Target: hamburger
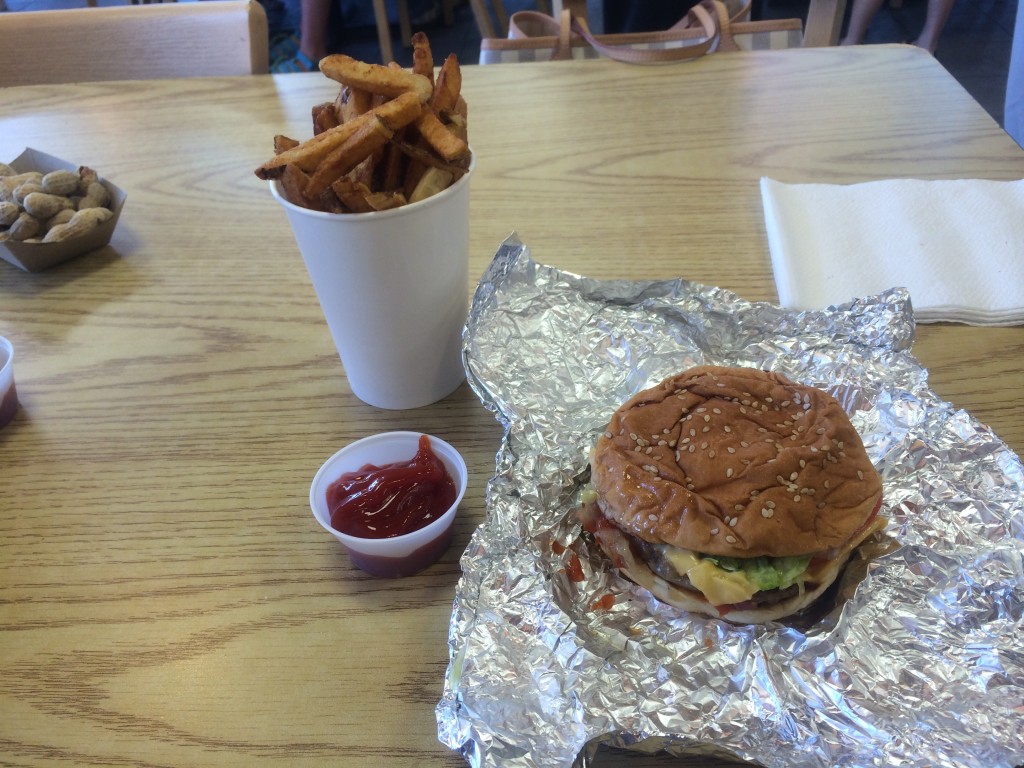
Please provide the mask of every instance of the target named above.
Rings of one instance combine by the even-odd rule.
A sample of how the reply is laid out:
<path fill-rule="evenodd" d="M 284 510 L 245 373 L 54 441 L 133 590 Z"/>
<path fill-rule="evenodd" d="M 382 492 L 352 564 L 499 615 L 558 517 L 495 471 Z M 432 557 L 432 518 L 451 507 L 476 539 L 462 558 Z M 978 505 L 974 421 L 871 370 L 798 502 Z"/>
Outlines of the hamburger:
<path fill-rule="evenodd" d="M 739 623 L 761 623 L 789 616 L 808 608 L 836 579 L 855 548 L 887 523 L 880 515 L 883 485 L 845 411 L 833 397 L 814 387 L 798 384 L 779 374 L 754 369 L 705 366 L 687 370 L 633 396 L 615 412 L 591 454 L 591 491 L 585 497 L 581 515 L 585 526 L 621 573 L 662 601 L 682 609 Z"/>

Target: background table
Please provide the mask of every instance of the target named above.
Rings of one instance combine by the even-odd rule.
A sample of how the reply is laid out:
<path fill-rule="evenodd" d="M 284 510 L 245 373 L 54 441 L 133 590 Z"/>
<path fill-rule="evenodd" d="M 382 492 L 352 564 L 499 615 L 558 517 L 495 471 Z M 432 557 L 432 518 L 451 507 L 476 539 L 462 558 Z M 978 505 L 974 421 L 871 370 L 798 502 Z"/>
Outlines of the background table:
<path fill-rule="evenodd" d="M 335 85 L 316 74 L 0 89 L 0 158 L 11 159 L 28 145 L 93 167 L 128 191 L 128 203 L 111 247 L 35 276 L 0 262 L 0 333 L 14 342 L 21 413 L 0 435 L 0 754 L 16 765 L 351 766 L 462 765 L 462 759 L 437 742 L 434 715 L 447 663 L 447 626 L 461 551 L 484 514 L 483 494 L 500 440 L 500 427 L 465 386 L 441 404 L 405 413 L 375 410 L 352 397 L 285 218 L 251 170 L 270 154 L 273 134 L 309 135 L 309 106 L 334 97 Z M 471 273 L 475 281 L 504 237 L 515 229 L 540 261 L 599 278 L 685 278 L 725 287 L 755 301 L 775 299 L 758 188 L 762 174 L 786 181 L 853 182 L 893 176 L 1023 178 L 1024 154 L 934 60 L 914 48 L 886 47 L 719 55 L 681 66 L 639 68 L 599 61 L 464 69 L 472 139 L 479 161 L 472 202 Z M 467 458 L 472 475 L 453 546 L 442 562 L 416 578 L 386 582 L 361 575 L 313 520 L 306 501 L 311 477 L 325 457 L 352 439 L 389 428 L 429 431 L 455 444 Z M 931 369 L 934 390 L 989 425 L 1017 451 L 1023 449 L 1024 330 L 921 326 L 915 354 Z M 610 753 L 599 765 L 718 764 L 701 757 L 680 760 Z"/>

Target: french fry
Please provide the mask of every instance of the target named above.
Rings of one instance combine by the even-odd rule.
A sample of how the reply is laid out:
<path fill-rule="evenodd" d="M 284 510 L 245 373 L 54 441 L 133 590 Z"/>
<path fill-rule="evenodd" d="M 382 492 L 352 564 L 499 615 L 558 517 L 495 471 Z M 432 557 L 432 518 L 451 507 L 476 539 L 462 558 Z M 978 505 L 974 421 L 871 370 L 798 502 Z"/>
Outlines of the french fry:
<path fill-rule="evenodd" d="M 469 153 L 469 146 L 453 132 L 446 127 L 432 111 L 426 109 L 416 121 L 415 125 L 424 141 L 444 159 L 450 162 Z"/>
<path fill-rule="evenodd" d="M 422 171 L 429 167 L 435 167 L 450 172 L 456 180 L 466 173 L 467 167 L 453 163 L 448 163 L 425 148 L 396 139 L 392 139 L 391 145 L 410 159 L 420 164 Z"/>
<path fill-rule="evenodd" d="M 455 135 L 464 142 L 468 142 L 468 128 L 466 118 L 456 112 L 444 112 L 439 116 L 444 124 Z"/>
<path fill-rule="evenodd" d="M 423 75 L 429 79 L 433 87 L 434 83 L 434 65 L 432 53 L 428 38 L 421 30 L 412 35 L 411 41 L 413 48 L 413 58 L 412 71 L 417 74 Z"/>
<path fill-rule="evenodd" d="M 340 123 L 335 107 L 334 102 L 327 102 L 314 106 L 312 110 L 313 133 L 316 135 L 332 128 L 337 127 Z"/>
<path fill-rule="evenodd" d="M 382 120 L 392 131 L 409 124 L 422 113 L 422 104 L 415 94 L 406 93 L 382 104 L 378 107 L 336 127 L 325 131 L 298 145 L 275 156 L 256 169 L 256 175 L 262 179 L 277 178 L 285 165 L 294 164 L 307 173 L 313 173 L 328 156 L 346 142 L 373 118 Z"/>
<path fill-rule="evenodd" d="M 336 180 L 353 169 L 359 163 L 373 152 L 382 147 L 392 138 L 393 132 L 386 122 L 371 112 L 366 114 L 373 119 L 363 122 L 358 130 L 323 160 L 310 177 L 306 190 L 307 198 L 318 198 L 322 192 Z"/>
<path fill-rule="evenodd" d="M 319 68 L 324 75 L 345 85 L 363 89 L 371 93 L 394 97 L 407 93 L 415 93 L 422 103 L 426 103 L 433 95 L 433 86 L 430 80 L 422 75 L 402 69 L 393 69 L 386 66 L 361 62 L 343 54 L 333 54 L 319 61 Z"/>
<path fill-rule="evenodd" d="M 335 101 L 335 109 L 338 115 L 340 123 L 345 123 L 369 111 L 371 107 L 371 95 L 366 91 L 348 86 L 342 86 Z"/>
<path fill-rule="evenodd" d="M 370 192 L 366 197 L 368 203 L 376 210 L 387 210 L 405 205 L 408 201 L 406 197 L 400 192 Z"/>
<path fill-rule="evenodd" d="M 299 141 L 283 135 L 276 135 L 274 138 L 274 150 L 275 154 L 279 154 L 285 151 L 293 148 L 299 145 Z"/>
<path fill-rule="evenodd" d="M 284 135 L 274 136 L 274 156 L 255 169 L 258 178 L 278 181 L 280 192 L 290 202 L 315 210 L 341 214 L 387 210 L 437 194 L 467 173 L 472 160 L 467 131 L 467 103 L 461 92 L 462 76 L 456 56 L 448 56 L 435 73 L 433 54 L 427 36 L 420 32 L 412 36 L 413 60 L 411 71 L 394 62 L 384 65 L 364 63 L 343 55 L 330 55 L 319 62 L 321 73 L 341 84 L 335 99 L 312 107 L 312 137 L 301 142 Z"/>
<path fill-rule="evenodd" d="M 413 192 L 409 197 L 409 202 L 414 203 L 427 198 L 447 188 L 452 182 L 453 177 L 451 173 L 432 166 L 426 170 L 417 184 Z"/>
<path fill-rule="evenodd" d="M 450 54 L 443 63 L 438 74 L 430 100 L 430 107 L 436 112 L 455 110 L 458 101 L 460 97 L 462 81 L 461 72 L 457 58 L 454 54 Z"/>
<path fill-rule="evenodd" d="M 285 199 L 296 205 L 319 210 L 319 206 L 305 194 L 309 179 L 307 175 L 294 165 L 286 165 L 278 180 L 280 189 Z"/>
<path fill-rule="evenodd" d="M 362 213 L 369 212 L 375 209 L 367 201 L 368 187 L 360 182 L 346 178 L 342 178 L 333 182 L 330 187 L 342 204 L 350 211 L 354 213 Z"/>

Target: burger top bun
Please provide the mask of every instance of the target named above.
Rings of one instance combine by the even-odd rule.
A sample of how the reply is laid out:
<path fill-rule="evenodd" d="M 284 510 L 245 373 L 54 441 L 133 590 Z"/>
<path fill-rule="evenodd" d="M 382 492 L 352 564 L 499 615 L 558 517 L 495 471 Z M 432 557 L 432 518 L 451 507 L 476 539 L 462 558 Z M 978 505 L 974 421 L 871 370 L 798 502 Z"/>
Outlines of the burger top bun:
<path fill-rule="evenodd" d="M 708 554 L 739 557 L 802 555 L 830 550 L 845 543 L 869 518 L 882 492 L 881 480 L 866 454 L 861 440 L 838 401 L 821 390 L 792 382 L 784 376 L 754 369 L 704 366 L 690 369 L 632 397 L 613 416 L 592 457 L 592 478 L 603 513 L 628 532 L 643 539 Z"/>

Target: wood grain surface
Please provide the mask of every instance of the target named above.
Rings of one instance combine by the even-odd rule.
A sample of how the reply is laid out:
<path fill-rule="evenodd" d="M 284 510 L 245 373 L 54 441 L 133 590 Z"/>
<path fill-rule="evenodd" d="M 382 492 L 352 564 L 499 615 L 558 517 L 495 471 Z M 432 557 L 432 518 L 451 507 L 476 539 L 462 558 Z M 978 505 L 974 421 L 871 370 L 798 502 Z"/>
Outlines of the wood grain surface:
<path fill-rule="evenodd" d="M 0 90 L 0 159 L 12 159 L 27 145 L 94 168 L 127 191 L 127 203 L 110 247 L 34 275 L 0 262 L 0 334 L 12 340 L 21 411 L 0 435 L 0 764 L 15 766 L 459 766 L 465 761 L 438 742 L 434 712 L 447 664 L 447 633 L 460 553 L 484 515 L 484 486 L 493 469 L 502 430 L 466 387 L 435 406 L 404 412 L 377 411 L 352 397 L 285 217 L 252 170 L 271 154 L 273 134 L 309 135 L 311 105 L 335 97 L 336 84 L 314 74 L 23 87 Z M 1014 179 L 1024 177 L 1024 154 L 934 60 L 916 49 L 896 46 L 727 54 L 680 66 L 634 67 L 604 62 L 464 67 L 471 137 L 479 163 L 472 194 L 471 279 L 474 283 L 506 234 L 517 231 L 539 261 L 600 278 L 685 278 L 722 286 L 753 300 L 775 300 L 758 186 L 763 174 L 785 181 L 852 182 L 889 177 Z M 352 439 L 391 428 L 419 430 L 440 436 L 464 452 L 471 474 L 453 545 L 442 562 L 417 577 L 387 582 L 362 575 L 315 522 L 308 507 L 309 484 L 321 461 Z M 1017 451 L 1024 447 L 1024 330 L 922 325 L 914 352 L 929 367 L 934 391 L 989 425 Z M 634 755 L 608 750 L 598 766 L 724 765 L 709 758 Z"/>

